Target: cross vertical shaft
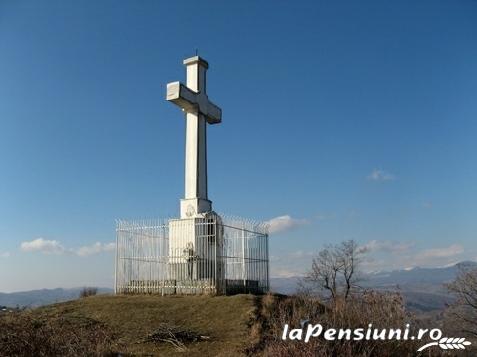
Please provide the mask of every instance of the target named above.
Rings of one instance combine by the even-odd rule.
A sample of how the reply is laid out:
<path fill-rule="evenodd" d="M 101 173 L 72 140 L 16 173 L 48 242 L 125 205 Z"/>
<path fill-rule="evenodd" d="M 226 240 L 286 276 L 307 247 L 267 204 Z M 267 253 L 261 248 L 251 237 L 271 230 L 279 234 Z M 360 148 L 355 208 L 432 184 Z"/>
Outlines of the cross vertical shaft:
<path fill-rule="evenodd" d="M 199 198 L 208 200 L 207 185 L 207 167 L 206 152 L 207 148 L 206 123 L 204 116 L 197 110 L 186 113 L 186 137 L 185 172 L 185 200 Z M 206 87 L 205 85 L 207 65 L 204 61 L 196 60 L 187 60 L 183 62 L 186 64 L 186 84 L 188 88 L 197 93 L 206 93 Z"/>
<path fill-rule="evenodd" d="M 167 87 L 167 100 L 171 101 L 183 109 L 186 113 L 186 134 L 185 157 L 185 197 L 181 201 L 181 218 L 194 217 L 198 215 L 212 211 L 212 205 L 208 198 L 207 181 L 207 123 L 214 124 L 221 122 L 221 109 L 208 100 L 206 92 L 206 73 L 208 66 L 207 62 L 200 57 L 196 56 L 185 60 L 187 78 L 186 87 L 178 82 L 169 83 Z"/>
<path fill-rule="evenodd" d="M 206 136 L 206 123 L 205 119 L 202 115 L 193 113 L 186 113 L 186 138 L 185 161 L 185 199 L 201 198 L 206 200 L 208 199 L 207 186 L 207 164 L 206 153 L 207 149 Z"/>

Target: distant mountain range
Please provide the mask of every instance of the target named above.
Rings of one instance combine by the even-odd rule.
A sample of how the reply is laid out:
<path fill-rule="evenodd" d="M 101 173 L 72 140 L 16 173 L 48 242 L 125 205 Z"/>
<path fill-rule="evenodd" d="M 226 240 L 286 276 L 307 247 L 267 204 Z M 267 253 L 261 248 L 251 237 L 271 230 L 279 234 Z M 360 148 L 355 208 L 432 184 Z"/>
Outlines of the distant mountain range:
<path fill-rule="evenodd" d="M 83 287 L 79 287 L 77 288 L 63 289 L 63 288 L 35 290 L 9 293 L 0 293 L 0 306 L 13 307 L 35 307 L 60 302 L 77 299 L 82 291 Z M 98 294 L 111 293 L 114 291 L 108 288 L 98 288 Z"/>
<path fill-rule="evenodd" d="M 455 278 L 459 270 L 459 266 L 465 266 L 469 268 L 477 268 L 477 262 L 466 261 L 451 266 L 438 268 L 416 268 L 386 272 L 376 272 L 364 275 L 363 280 L 361 283 L 362 287 L 391 291 L 399 291 L 404 297 L 407 307 L 411 310 L 419 312 L 424 312 L 442 310 L 449 303 L 454 302 L 454 298 L 446 289 L 445 284 L 452 282 Z M 292 277 L 288 278 L 272 278 L 270 282 L 272 291 L 285 294 L 293 294 L 296 290 L 300 277 Z"/>
<path fill-rule="evenodd" d="M 471 268 L 477 268 L 477 262 L 463 262 L 448 267 L 436 268 L 416 268 L 386 272 L 376 272 L 364 275 L 362 286 L 375 289 L 401 292 L 405 299 L 408 308 L 415 311 L 424 312 L 441 310 L 449 303 L 453 301 L 453 297 L 447 292 L 445 285 L 455 279 L 459 269 L 459 265 L 464 265 Z M 0 306 L 15 307 L 34 307 L 76 299 L 79 297 L 82 287 L 66 289 L 46 289 L 9 293 L 0 293 Z M 271 291 L 284 294 L 295 294 L 300 277 L 290 277 L 288 278 L 271 278 Z M 98 288 L 98 294 L 114 293 L 111 288 Z"/>

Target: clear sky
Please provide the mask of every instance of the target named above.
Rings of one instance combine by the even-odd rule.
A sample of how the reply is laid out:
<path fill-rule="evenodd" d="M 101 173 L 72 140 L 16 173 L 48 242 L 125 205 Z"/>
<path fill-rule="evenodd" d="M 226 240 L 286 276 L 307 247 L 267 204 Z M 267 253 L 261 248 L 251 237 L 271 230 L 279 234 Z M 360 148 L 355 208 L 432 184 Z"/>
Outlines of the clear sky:
<path fill-rule="evenodd" d="M 88 285 L 112 286 L 115 218 L 176 217 L 183 192 L 184 147 L 184 120 L 178 108 L 164 100 L 166 83 L 186 79 L 182 59 L 198 53 L 209 61 L 208 96 L 223 109 L 223 124 L 208 128 L 209 195 L 216 211 L 270 221 L 274 232 L 271 237 L 272 276 L 301 274 L 310 264 L 311 255 L 326 244 L 354 238 L 373 252 L 365 263 L 367 270 L 443 265 L 466 259 L 477 259 L 477 0 L 322 1 L 28 1 L 0 0 L 0 267 L 0 291 Z"/>

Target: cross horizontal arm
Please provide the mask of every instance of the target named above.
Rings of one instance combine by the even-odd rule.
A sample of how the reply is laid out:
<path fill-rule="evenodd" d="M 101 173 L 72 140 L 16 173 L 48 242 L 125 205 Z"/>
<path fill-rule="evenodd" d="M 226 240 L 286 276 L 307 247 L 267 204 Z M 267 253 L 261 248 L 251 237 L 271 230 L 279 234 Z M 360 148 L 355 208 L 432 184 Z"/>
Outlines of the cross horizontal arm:
<path fill-rule="evenodd" d="M 179 82 L 174 82 L 167 84 L 167 100 L 172 102 L 180 107 L 186 111 L 193 111 L 198 110 L 197 94 Z"/>
<path fill-rule="evenodd" d="M 208 124 L 216 124 L 221 123 L 222 111 L 220 108 L 213 103 L 209 101 L 208 103 L 207 110 L 207 116 L 206 116 Z"/>
<path fill-rule="evenodd" d="M 221 122 L 222 113 L 221 109 L 210 101 L 205 94 L 195 92 L 179 82 L 172 82 L 167 85 L 167 100 L 172 102 L 188 112 L 198 112 L 206 117 L 207 122 L 210 124 L 216 124 Z"/>

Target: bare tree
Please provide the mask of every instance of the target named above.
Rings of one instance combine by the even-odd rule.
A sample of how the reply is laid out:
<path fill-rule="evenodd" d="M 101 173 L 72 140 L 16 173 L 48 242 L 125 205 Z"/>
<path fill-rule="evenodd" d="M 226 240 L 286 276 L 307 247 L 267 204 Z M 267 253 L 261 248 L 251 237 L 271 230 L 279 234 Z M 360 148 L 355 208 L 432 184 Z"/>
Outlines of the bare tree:
<path fill-rule="evenodd" d="M 457 296 L 457 300 L 451 308 L 451 312 L 462 324 L 462 331 L 469 333 L 474 336 L 477 336 L 477 268 L 471 268 L 465 264 L 461 264 L 459 267 L 459 273 L 454 281 L 447 288 Z"/>
<path fill-rule="evenodd" d="M 358 280 L 358 273 L 357 269 L 359 264 L 361 261 L 361 255 L 365 252 L 364 248 L 360 248 L 355 241 L 351 240 L 342 243 L 340 247 L 337 248 L 339 252 L 338 256 L 341 261 L 342 268 L 342 272 L 345 283 L 344 296 L 345 300 L 347 299 L 352 289 L 355 285 Z"/>
<path fill-rule="evenodd" d="M 313 260 L 311 269 L 307 274 L 304 280 L 320 290 L 327 292 L 335 303 L 339 299 L 347 300 L 359 279 L 358 271 L 362 256 L 365 252 L 364 248 L 359 247 L 355 241 L 349 240 L 336 245 L 329 245 L 322 249 Z"/>

